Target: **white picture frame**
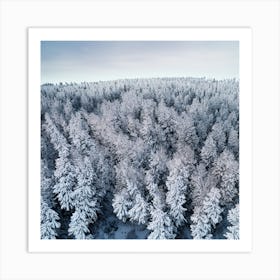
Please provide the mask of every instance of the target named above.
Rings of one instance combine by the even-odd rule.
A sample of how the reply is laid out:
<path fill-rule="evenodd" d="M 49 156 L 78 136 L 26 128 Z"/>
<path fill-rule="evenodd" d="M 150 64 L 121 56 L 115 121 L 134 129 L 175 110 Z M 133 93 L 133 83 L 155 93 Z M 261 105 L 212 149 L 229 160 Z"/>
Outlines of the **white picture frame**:
<path fill-rule="evenodd" d="M 119 28 L 32 28 L 28 29 L 29 45 L 29 153 L 29 252 L 36 252 L 247 252 L 251 250 L 251 190 L 252 158 L 250 146 L 252 141 L 251 122 L 251 106 L 252 102 L 251 87 L 252 82 L 251 77 L 251 56 L 252 52 L 251 45 L 251 28 L 178 28 L 174 27 L 154 28 Z M 41 70 L 41 60 L 40 49 L 41 41 L 129 41 L 239 41 L 239 76 L 240 90 L 239 94 L 240 116 L 240 181 L 239 185 L 240 207 L 240 240 L 197 240 L 193 239 L 175 240 L 69 240 L 43 240 L 40 236 L 40 190 L 38 186 L 40 182 L 40 131 L 41 123 L 40 100 Z"/>

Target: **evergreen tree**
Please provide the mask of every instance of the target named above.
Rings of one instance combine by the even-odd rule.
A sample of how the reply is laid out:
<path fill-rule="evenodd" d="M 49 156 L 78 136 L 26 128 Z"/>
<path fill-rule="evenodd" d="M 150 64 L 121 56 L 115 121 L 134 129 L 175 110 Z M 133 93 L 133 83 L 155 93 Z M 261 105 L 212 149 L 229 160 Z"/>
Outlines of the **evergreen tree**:
<path fill-rule="evenodd" d="M 214 164 L 213 170 L 213 174 L 218 178 L 220 186 L 221 196 L 222 196 L 221 201 L 223 204 L 227 204 L 233 201 L 233 198 L 238 194 L 239 170 L 239 166 L 238 162 L 234 159 L 234 156 L 229 150 L 225 149 L 223 153 L 217 158 Z"/>
<path fill-rule="evenodd" d="M 52 207 L 54 204 L 54 200 L 53 202 L 54 196 L 52 190 L 52 189 L 54 182 L 54 177 L 53 175 L 47 166 L 45 162 L 47 160 L 42 160 L 41 158 L 41 194 L 42 198 L 46 203 Z"/>
<path fill-rule="evenodd" d="M 148 209 L 149 205 L 141 195 L 140 193 L 137 193 L 134 200 L 133 207 L 128 211 L 128 215 L 131 221 L 135 222 L 139 224 L 146 224 L 148 219 L 149 212 Z"/>
<path fill-rule="evenodd" d="M 221 214 L 223 210 L 220 206 L 220 199 L 221 197 L 219 189 L 213 187 L 207 195 L 204 200 L 202 205 L 194 207 L 194 212 L 192 216 L 191 215 L 191 220 L 193 223 L 191 226 L 192 235 L 194 239 L 206 239 L 212 237 L 208 235 L 212 233 L 211 232 L 221 220 Z"/>
<path fill-rule="evenodd" d="M 219 188 L 213 187 L 208 194 L 205 199 L 203 203 L 203 210 L 205 213 L 210 222 L 213 227 L 221 221 L 221 214 L 223 210 L 222 209 L 220 206 L 220 201 L 221 197 Z"/>
<path fill-rule="evenodd" d="M 131 208 L 132 204 L 132 203 L 129 199 L 129 197 L 125 190 L 123 189 L 120 193 L 116 193 L 114 196 L 112 203 L 114 213 L 116 214 L 117 218 L 123 221 L 125 223 L 129 216 L 129 209 Z"/>
<path fill-rule="evenodd" d="M 209 134 L 207 138 L 201 151 L 201 158 L 203 162 L 204 162 L 206 166 L 210 166 L 210 164 L 212 164 L 214 160 L 217 156 L 217 151 L 216 144 L 211 135 Z"/>
<path fill-rule="evenodd" d="M 79 209 L 75 211 L 71 217 L 71 222 L 70 222 L 68 231 L 70 236 L 72 235 L 76 238 L 74 239 L 86 239 L 86 234 L 90 232 L 88 228 L 88 220 L 85 212 L 78 208 Z"/>
<path fill-rule="evenodd" d="M 217 184 L 217 179 L 212 173 L 207 171 L 204 164 L 200 163 L 192 174 L 190 182 L 192 190 L 192 204 L 193 206 L 197 206 L 202 205 L 205 198 L 208 193 L 210 192 L 211 188 L 216 187 L 218 183 Z"/>
<path fill-rule="evenodd" d="M 69 134 L 72 141 L 73 145 L 78 151 L 81 156 L 85 156 L 90 154 L 94 149 L 94 143 L 89 134 L 89 127 L 85 119 L 82 115 L 81 112 L 77 112 L 72 117 L 69 124 Z"/>
<path fill-rule="evenodd" d="M 211 135 L 216 144 L 218 154 L 219 153 L 220 153 L 225 149 L 226 143 L 226 137 L 225 130 L 220 122 L 217 122 L 212 126 Z"/>
<path fill-rule="evenodd" d="M 171 239 L 175 238 L 176 235 L 173 233 L 174 229 L 172 222 L 169 216 L 164 211 L 159 208 L 153 208 L 151 212 L 151 221 L 148 226 L 147 228 L 152 231 L 151 232 L 147 239 Z"/>
<path fill-rule="evenodd" d="M 234 154 L 236 158 L 238 158 L 239 146 L 239 139 L 238 132 L 233 128 L 232 127 L 229 133 L 228 140 L 228 146 L 229 150 L 231 150 Z"/>
<path fill-rule="evenodd" d="M 238 203 L 235 207 L 230 210 L 229 211 L 227 217 L 228 221 L 232 225 L 227 227 L 227 231 L 224 236 L 228 239 L 239 239 L 239 205 Z"/>
<path fill-rule="evenodd" d="M 197 136 L 196 131 L 193 120 L 190 116 L 188 116 L 186 112 L 183 112 L 179 118 L 177 120 L 177 124 L 176 122 L 177 128 L 176 130 L 178 134 L 178 144 L 179 146 L 183 146 L 188 145 L 194 148 L 196 148 L 197 144 L 198 144 L 199 140 Z"/>
<path fill-rule="evenodd" d="M 152 103 L 148 103 L 148 105 L 144 106 L 141 114 L 142 124 L 140 128 L 140 134 L 143 139 L 147 145 L 148 144 L 151 147 L 153 147 L 156 143 L 157 140 L 155 136 L 155 120 L 153 114 L 154 106 L 156 106 Z"/>
<path fill-rule="evenodd" d="M 56 230 L 60 227 L 59 218 L 58 214 L 48 206 L 48 204 L 44 201 L 42 197 L 41 198 L 41 239 L 56 239 L 57 235 L 57 231 Z"/>
<path fill-rule="evenodd" d="M 203 210 L 203 207 L 199 206 L 197 206 L 194 208 L 194 212 L 191 218 L 192 223 L 190 227 L 191 229 L 191 233 L 194 239 L 205 239 L 207 235 L 211 232 L 211 225 L 209 222 L 209 220 L 206 214 Z"/>
<path fill-rule="evenodd" d="M 68 232 L 73 235 L 77 239 L 85 239 L 88 232 L 89 232 L 88 225 L 95 222 L 97 219 L 97 213 L 99 210 L 99 205 L 96 193 L 96 186 L 95 188 L 96 177 L 95 173 L 91 165 L 91 163 L 88 157 L 86 157 L 81 165 L 79 169 L 77 180 L 77 184 L 72 194 L 72 198 L 75 211 L 72 215 L 70 224 Z"/>
<path fill-rule="evenodd" d="M 63 156 L 65 153 L 66 155 L 69 148 L 69 143 L 68 145 L 67 141 L 63 135 L 59 130 L 48 113 L 46 113 L 45 116 L 45 121 L 43 127 L 48 135 L 49 135 L 51 142 L 54 146 L 54 147 L 59 154 L 59 156 Z"/>
<path fill-rule="evenodd" d="M 166 202 L 169 208 L 169 214 L 174 220 L 176 227 L 178 227 L 186 221 L 185 217 L 185 213 L 186 209 L 185 207 L 187 191 L 187 175 L 189 174 L 184 174 L 184 168 L 182 165 L 181 161 L 177 160 L 173 160 L 171 163 L 169 175 L 166 182 L 167 189 L 166 198 Z"/>
<path fill-rule="evenodd" d="M 64 156 L 66 157 L 61 157 L 56 160 L 56 169 L 54 174 L 56 179 L 56 183 L 53 187 L 53 191 L 61 205 L 61 209 L 66 209 L 68 212 L 71 208 L 72 210 L 74 206 L 73 192 L 77 182 L 76 173 L 76 171 L 68 156 Z"/>
<path fill-rule="evenodd" d="M 62 209 L 70 210 L 73 206 L 72 192 L 76 183 L 76 173 L 70 155 L 70 147 L 67 141 L 63 135 L 59 131 L 49 115 L 47 113 L 45 116 L 46 121 L 45 126 L 46 131 L 49 135 L 52 143 L 57 151 L 59 156 L 55 162 L 55 168 L 54 174 L 56 182 L 53 187 L 53 191 L 57 198 L 60 203 Z"/>

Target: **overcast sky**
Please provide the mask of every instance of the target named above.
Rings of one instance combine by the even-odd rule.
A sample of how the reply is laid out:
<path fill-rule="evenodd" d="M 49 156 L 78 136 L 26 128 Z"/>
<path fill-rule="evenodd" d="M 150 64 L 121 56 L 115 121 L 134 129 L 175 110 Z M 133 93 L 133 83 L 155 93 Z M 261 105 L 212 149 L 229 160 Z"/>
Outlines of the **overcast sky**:
<path fill-rule="evenodd" d="M 220 79 L 227 78 L 239 78 L 239 45 L 238 41 L 41 41 L 41 83 L 73 82 L 111 80 L 126 78 L 169 77 L 204 77 Z"/>

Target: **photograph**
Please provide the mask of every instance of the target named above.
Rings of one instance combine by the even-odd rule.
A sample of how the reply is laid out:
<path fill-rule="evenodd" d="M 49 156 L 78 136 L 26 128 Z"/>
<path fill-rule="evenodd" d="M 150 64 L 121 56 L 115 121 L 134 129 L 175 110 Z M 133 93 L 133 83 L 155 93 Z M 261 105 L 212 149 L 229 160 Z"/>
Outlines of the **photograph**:
<path fill-rule="evenodd" d="M 40 239 L 137 239 L 198 239 L 239 240 L 239 203 L 240 199 L 239 176 L 239 97 L 240 67 L 239 40 L 40 40 L 40 230 Z"/>

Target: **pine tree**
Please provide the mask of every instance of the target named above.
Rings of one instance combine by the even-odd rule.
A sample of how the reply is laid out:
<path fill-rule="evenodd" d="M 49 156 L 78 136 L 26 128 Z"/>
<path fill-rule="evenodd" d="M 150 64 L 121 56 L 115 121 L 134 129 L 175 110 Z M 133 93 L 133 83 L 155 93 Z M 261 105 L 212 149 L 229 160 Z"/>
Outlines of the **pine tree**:
<path fill-rule="evenodd" d="M 44 201 L 42 197 L 41 198 L 41 239 L 56 239 L 57 233 L 56 229 L 57 230 L 60 227 L 59 218 L 58 214 L 48 206 L 48 204 Z"/>
<path fill-rule="evenodd" d="M 151 221 L 148 225 L 147 229 L 151 230 L 150 236 L 149 234 L 148 239 L 171 239 L 175 238 L 174 229 L 172 222 L 169 216 L 162 209 L 158 208 L 153 208 L 151 211 Z"/>
<path fill-rule="evenodd" d="M 73 115 L 70 121 L 69 126 L 69 134 L 71 139 L 74 146 L 77 149 L 81 156 L 85 156 L 90 154 L 94 149 L 95 148 L 93 140 L 90 138 L 89 131 L 89 127 L 85 119 L 82 115 L 81 112 L 78 112 L 74 115 Z"/>
<path fill-rule="evenodd" d="M 217 151 L 216 144 L 211 135 L 210 133 L 207 137 L 207 138 L 201 151 L 201 158 L 203 162 L 204 162 L 206 166 L 208 166 L 213 163 L 214 160 L 217 156 Z"/>
<path fill-rule="evenodd" d="M 219 121 L 212 126 L 211 135 L 216 144 L 218 154 L 219 153 L 220 153 L 224 150 L 226 143 L 226 138 L 225 131 L 223 126 Z"/>
<path fill-rule="evenodd" d="M 70 224 L 68 232 L 73 235 L 77 239 L 85 239 L 88 232 L 89 232 L 88 225 L 95 222 L 97 219 L 97 213 L 99 210 L 99 205 L 96 193 L 95 183 L 96 181 L 96 176 L 90 161 L 88 157 L 86 157 L 80 167 L 77 179 L 77 184 L 72 194 L 72 198 L 75 211 L 72 215 Z"/>
<path fill-rule="evenodd" d="M 79 209 L 75 211 L 71 217 L 71 222 L 70 222 L 68 231 L 70 236 L 72 235 L 76 238 L 74 239 L 86 239 L 86 234 L 90 232 L 88 228 L 88 224 L 89 224 L 85 211 Z"/>
<path fill-rule="evenodd" d="M 45 127 L 47 134 L 48 132 L 52 143 L 57 151 L 59 156 L 55 162 L 56 168 L 54 174 L 56 183 L 53 187 L 53 191 L 57 198 L 60 203 L 62 209 L 66 209 L 68 211 L 73 207 L 73 203 L 72 194 L 74 187 L 76 183 L 76 173 L 70 155 L 70 147 L 67 141 L 63 135 L 59 131 L 49 115 L 47 114 L 45 115 L 46 123 Z"/>
<path fill-rule="evenodd" d="M 178 117 L 177 124 L 176 122 L 177 127 L 176 131 L 178 131 L 178 145 L 183 147 L 187 145 L 188 145 L 194 148 L 196 147 L 199 141 L 198 137 L 197 136 L 196 131 L 193 120 L 190 116 L 188 116 L 186 112 L 183 112 L 180 117 L 179 119 Z"/>
<path fill-rule="evenodd" d="M 203 203 L 203 210 L 212 226 L 215 227 L 221 220 L 221 214 L 223 210 L 222 209 L 220 206 L 220 201 L 221 197 L 219 188 L 213 187 L 208 194 L 205 199 Z"/>
<path fill-rule="evenodd" d="M 175 149 L 175 139 L 177 138 L 176 131 L 176 114 L 175 110 L 171 107 L 167 107 L 163 101 L 161 101 L 158 105 L 156 112 L 156 116 L 158 121 L 158 123 L 161 129 L 161 137 L 162 141 L 161 145 L 168 151 L 171 152 Z"/>
<path fill-rule="evenodd" d="M 187 209 L 185 207 L 187 191 L 187 176 L 186 171 L 184 175 L 184 168 L 181 161 L 174 159 L 171 163 L 169 175 L 166 182 L 167 189 L 166 198 L 166 202 L 169 208 L 169 214 L 174 220 L 175 225 L 178 227 L 186 221 L 185 217 L 185 213 Z"/>
<path fill-rule="evenodd" d="M 238 156 L 239 148 L 239 139 L 238 132 L 233 128 L 232 127 L 229 133 L 228 140 L 228 148 L 233 152 L 236 157 Z"/>
<path fill-rule="evenodd" d="M 206 170 L 204 163 L 200 163 L 197 167 L 195 171 L 193 173 L 191 177 L 190 183 L 192 190 L 191 194 L 192 200 L 192 205 L 194 206 L 198 206 L 202 205 L 205 198 L 212 188 L 217 186 L 217 179 L 211 172 Z"/>
<path fill-rule="evenodd" d="M 152 183 L 159 184 L 165 183 L 168 172 L 167 161 L 168 163 L 168 158 L 166 153 L 164 149 L 160 148 L 158 151 L 154 152 L 151 153 L 149 161 L 149 168 L 146 173 L 146 178 L 148 181 L 147 185 L 148 184 Z"/>
<path fill-rule="evenodd" d="M 151 147 L 153 147 L 156 143 L 155 126 L 155 122 L 153 114 L 154 109 L 155 105 L 154 102 L 148 101 L 150 102 L 146 101 L 148 102 L 144 103 L 143 108 L 141 114 L 141 121 L 140 134 L 145 143 Z"/>
<path fill-rule="evenodd" d="M 166 210 L 165 195 L 161 185 L 162 181 L 162 175 L 161 177 L 162 172 L 166 170 L 166 163 L 158 161 L 162 157 L 157 154 L 157 156 L 151 160 L 151 168 L 147 174 L 146 177 L 147 184 L 147 188 L 152 199 L 152 205 L 150 205 L 150 221 L 147 227 L 151 232 L 148 238 L 151 239 L 170 239 L 175 238 L 176 235 L 174 233 L 175 229 L 173 224 Z"/>
<path fill-rule="evenodd" d="M 228 221 L 232 225 L 227 227 L 227 231 L 224 236 L 228 239 L 239 239 L 239 205 L 238 203 L 235 207 L 230 210 L 229 211 L 227 217 Z"/>
<path fill-rule="evenodd" d="M 74 207 L 73 192 L 77 182 L 76 173 L 76 171 L 72 163 L 70 162 L 69 157 L 61 157 L 56 160 L 56 169 L 54 174 L 57 182 L 56 183 L 53 187 L 53 192 L 60 203 L 61 207 L 61 209 L 65 209 L 68 211 Z"/>
<path fill-rule="evenodd" d="M 234 156 L 229 150 L 225 149 L 221 155 L 217 158 L 214 164 L 213 171 L 213 173 L 219 181 L 221 194 L 221 200 L 222 204 L 227 204 L 233 201 L 233 199 L 238 193 L 239 171 L 239 166 L 238 162 L 234 159 Z"/>
<path fill-rule="evenodd" d="M 209 222 L 209 220 L 206 214 L 201 206 L 197 206 L 194 208 L 194 212 L 191 218 L 192 223 L 190 227 L 191 229 L 191 233 L 194 239 L 205 239 L 205 238 L 211 231 L 211 225 Z"/>
<path fill-rule="evenodd" d="M 204 200 L 202 205 L 194 207 L 194 212 L 192 216 L 191 215 L 191 220 L 193 223 L 191 226 L 192 235 L 194 239 L 207 239 L 212 237 L 209 235 L 216 226 L 221 220 L 221 214 L 223 210 L 220 206 L 220 199 L 221 197 L 219 189 L 213 187 L 207 195 Z"/>
<path fill-rule="evenodd" d="M 46 132 L 50 137 L 51 142 L 54 146 L 54 147 L 59 154 L 59 156 L 64 156 L 62 155 L 67 154 L 67 152 L 69 149 L 69 145 L 63 134 L 61 133 L 48 113 L 46 113 L 45 116 L 44 128 Z"/>
<path fill-rule="evenodd" d="M 45 164 L 46 160 L 41 159 L 41 194 L 42 198 L 46 203 L 52 207 L 53 205 L 54 207 L 54 203 L 53 199 L 54 197 L 52 190 L 52 189 L 54 182 L 54 177 L 51 171 L 48 167 L 46 163 Z"/>
<path fill-rule="evenodd" d="M 132 205 L 132 203 L 129 199 L 128 195 L 124 189 L 120 192 L 115 194 L 113 200 L 112 204 L 114 213 L 116 214 L 117 218 L 123 221 L 124 222 L 126 222 L 129 216 L 129 211 Z"/>
<path fill-rule="evenodd" d="M 148 209 L 149 205 L 141 195 L 140 193 L 137 193 L 135 197 L 135 199 L 133 203 L 133 207 L 128 211 L 128 215 L 130 219 L 130 221 L 135 222 L 139 224 L 146 224 L 147 222 L 148 217 L 149 213 Z"/>

